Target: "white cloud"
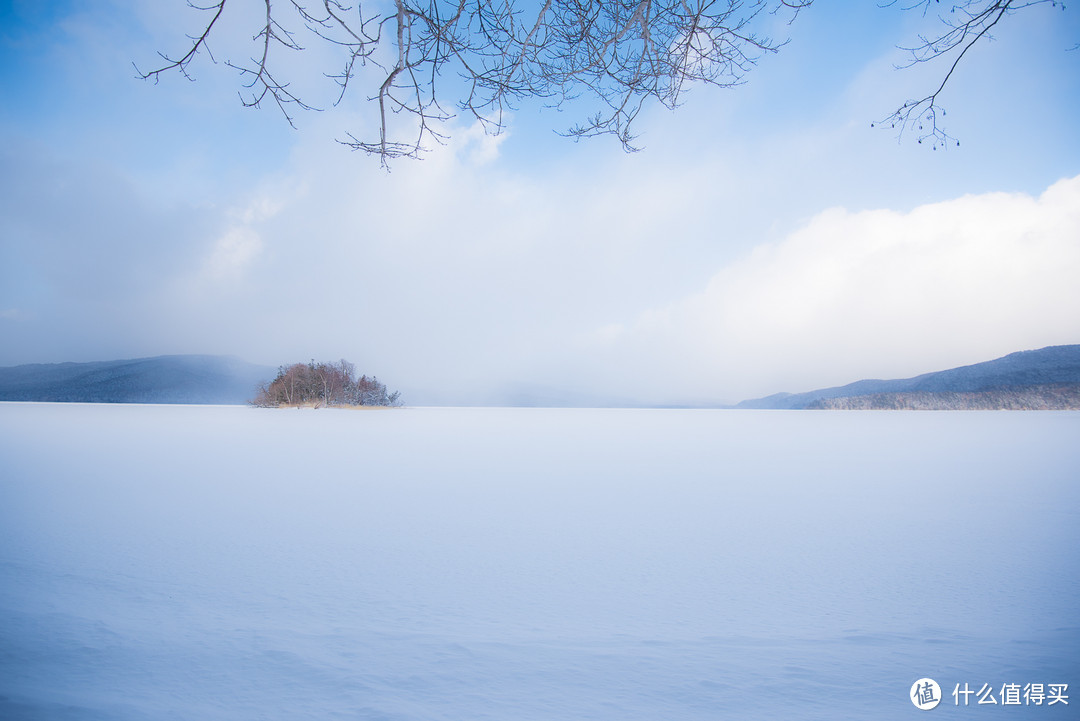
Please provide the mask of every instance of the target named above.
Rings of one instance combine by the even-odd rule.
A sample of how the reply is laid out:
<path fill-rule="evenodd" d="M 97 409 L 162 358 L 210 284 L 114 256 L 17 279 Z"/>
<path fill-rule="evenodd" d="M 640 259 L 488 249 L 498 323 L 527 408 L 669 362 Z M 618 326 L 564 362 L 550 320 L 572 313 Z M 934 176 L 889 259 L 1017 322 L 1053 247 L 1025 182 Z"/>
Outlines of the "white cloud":
<path fill-rule="evenodd" d="M 987 193 L 919 207 L 908 213 L 880 210 L 851 213 L 842 209 L 825 210 L 779 243 L 762 246 L 716 273 L 703 291 L 670 305 L 646 312 L 619 333 L 609 326 L 596 331 L 587 346 L 605 368 L 612 387 L 627 386 L 636 375 L 662 373 L 665 381 L 655 386 L 656 400 L 719 398 L 733 400 L 783 390 L 796 391 L 868 377 L 897 377 L 988 359 L 1019 349 L 1080 342 L 1080 179 L 1061 180 L 1037 198 L 1022 194 Z M 619 378 L 610 379 L 610 369 L 620 369 Z"/>
<path fill-rule="evenodd" d="M 243 273 L 255 258 L 262 252 L 263 244 L 260 235 L 250 227 L 233 227 L 218 239 L 207 262 L 206 273 L 215 279 L 231 278 Z"/>
<path fill-rule="evenodd" d="M 212 244 L 203 267 L 202 278 L 214 281 L 234 281 L 243 277 L 251 266 L 264 252 L 264 243 L 260 226 L 273 219 L 281 210 L 283 201 L 264 191 L 228 212 L 231 219 L 230 227 Z"/>

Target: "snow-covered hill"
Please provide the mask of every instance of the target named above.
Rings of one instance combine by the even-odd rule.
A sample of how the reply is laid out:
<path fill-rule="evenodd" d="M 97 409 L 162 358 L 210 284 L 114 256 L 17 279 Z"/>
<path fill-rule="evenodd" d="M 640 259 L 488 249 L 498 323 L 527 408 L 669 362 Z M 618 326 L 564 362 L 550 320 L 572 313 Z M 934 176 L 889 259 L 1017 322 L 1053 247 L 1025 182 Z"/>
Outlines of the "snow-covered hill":
<path fill-rule="evenodd" d="M 0 401 L 223 404 L 243 404 L 254 397 L 256 384 L 273 378 L 274 369 L 255 365 L 230 357 L 198 355 L 175 355 L 138 359 L 80 363 L 34 364 L 0 368 Z"/>
<path fill-rule="evenodd" d="M 842 407 L 846 404 L 818 403 L 830 399 L 843 399 L 886 394 L 963 394 L 1007 389 L 1014 390 L 1037 387 L 1044 388 L 1056 388 L 1080 385 L 1080 345 L 1066 345 L 1013 353 L 995 360 L 899 380 L 862 380 L 843 386 L 800 393 L 780 393 L 739 403 L 738 408 L 779 409 L 799 409 L 816 406 Z M 847 406 L 862 407 L 857 402 Z"/>

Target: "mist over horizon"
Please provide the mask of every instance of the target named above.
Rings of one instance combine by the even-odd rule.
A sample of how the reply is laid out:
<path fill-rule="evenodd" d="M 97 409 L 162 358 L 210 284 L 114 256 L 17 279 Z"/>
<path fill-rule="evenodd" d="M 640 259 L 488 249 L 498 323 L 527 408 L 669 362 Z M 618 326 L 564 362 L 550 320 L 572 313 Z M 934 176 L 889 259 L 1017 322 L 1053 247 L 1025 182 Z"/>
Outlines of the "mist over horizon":
<path fill-rule="evenodd" d="M 481 407 L 656 408 L 758 408 L 793 409 L 827 407 L 829 402 L 855 402 L 857 407 L 955 409 L 1001 408 L 1038 410 L 1075 408 L 1080 400 L 1080 344 L 1014 352 L 1000 358 L 951 369 L 943 369 L 904 379 L 861 379 L 839 386 L 792 392 L 781 391 L 734 404 L 704 400 L 644 402 L 638 398 L 610 396 L 519 382 L 475 397 L 454 396 L 452 388 L 442 393 L 420 393 L 390 405 Z M 377 374 L 369 373 L 344 359 L 273 366 L 253 365 L 233 356 L 175 355 L 88 363 L 31 364 L 0 368 L 0 401 L 142 403 L 182 403 L 294 405 L 283 385 L 269 397 L 265 393 L 271 382 L 306 387 L 313 397 L 298 404 L 351 405 L 354 401 L 326 395 L 328 387 L 342 389 L 362 376 L 383 389 L 380 397 L 400 398 L 400 392 L 379 383 Z M 282 381 L 296 371 L 313 375 L 307 380 Z M 321 378 L 322 372 L 334 376 L 347 370 L 352 380 Z"/>

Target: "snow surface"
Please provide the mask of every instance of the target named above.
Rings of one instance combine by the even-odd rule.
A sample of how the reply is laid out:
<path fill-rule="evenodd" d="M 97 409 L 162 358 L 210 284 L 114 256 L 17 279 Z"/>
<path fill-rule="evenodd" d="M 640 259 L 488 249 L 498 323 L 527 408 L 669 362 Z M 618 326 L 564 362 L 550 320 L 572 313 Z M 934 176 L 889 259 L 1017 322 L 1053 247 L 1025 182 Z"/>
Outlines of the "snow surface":
<path fill-rule="evenodd" d="M 520 409 L 270 410 L 236 407 L 39 404 L 0 404 L 0 718 L 12 720 L 277 719 L 452 720 L 903 719 L 921 717 L 907 696 L 916 678 L 934 677 L 946 694 L 938 718 L 1076 719 L 1080 691 L 1080 412 L 886 412 Z M 977 690 L 982 684 L 1070 683 L 1069 706 L 953 706 L 952 688 L 966 682 Z"/>

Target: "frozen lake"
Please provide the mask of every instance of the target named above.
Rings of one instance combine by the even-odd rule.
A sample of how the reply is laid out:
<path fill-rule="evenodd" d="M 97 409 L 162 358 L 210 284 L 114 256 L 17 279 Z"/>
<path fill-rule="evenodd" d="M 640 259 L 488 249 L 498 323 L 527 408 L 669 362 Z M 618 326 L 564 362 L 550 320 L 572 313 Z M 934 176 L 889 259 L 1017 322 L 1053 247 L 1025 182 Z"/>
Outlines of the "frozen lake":
<path fill-rule="evenodd" d="M 1080 709 L 1080 412 L 866 412 L 523 409 L 267 410 L 238 407 L 0 404 L 0 718 L 11 720 L 279 719 L 456 720 L 908 719 L 921 717 L 908 695 L 913 681 L 930 676 L 943 688 L 936 718 L 1067 719 Z M 1068 684 L 1069 703 L 1002 705 L 1003 684 Z M 991 686 L 997 705 L 954 706 L 953 688 Z"/>

